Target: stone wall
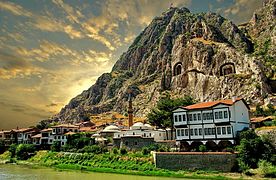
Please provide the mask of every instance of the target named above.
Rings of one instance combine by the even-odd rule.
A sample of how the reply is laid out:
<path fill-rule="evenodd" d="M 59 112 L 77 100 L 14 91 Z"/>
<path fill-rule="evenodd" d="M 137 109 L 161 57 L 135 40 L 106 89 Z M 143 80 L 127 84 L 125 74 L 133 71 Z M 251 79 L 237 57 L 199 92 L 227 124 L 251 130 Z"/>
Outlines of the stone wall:
<path fill-rule="evenodd" d="M 154 152 L 154 161 L 157 168 L 167 169 L 174 170 L 211 170 L 225 172 L 230 172 L 235 167 L 236 163 L 236 155 L 238 155 L 234 153 L 222 152 L 203 152 L 205 153 L 199 152 Z"/>
<path fill-rule="evenodd" d="M 142 149 L 144 147 L 149 146 L 155 143 L 154 140 L 154 138 L 150 138 L 146 137 L 137 136 L 133 135 L 135 136 L 124 136 L 120 138 L 113 138 L 113 146 L 119 148 L 126 147 L 124 148 L 131 149 Z"/>

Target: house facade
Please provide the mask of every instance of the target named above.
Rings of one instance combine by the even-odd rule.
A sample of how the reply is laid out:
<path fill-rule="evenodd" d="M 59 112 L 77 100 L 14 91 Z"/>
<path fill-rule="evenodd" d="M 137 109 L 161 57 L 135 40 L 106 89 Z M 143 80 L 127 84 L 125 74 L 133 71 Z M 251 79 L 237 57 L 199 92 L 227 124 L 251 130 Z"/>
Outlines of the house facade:
<path fill-rule="evenodd" d="M 59 125 L 50 127 L 52 128 L 52 132 L 53 142 L 58 141 L 62 146 L 66 144 L 67 140 L 67 136 L 66 133 L 71 132 L 78 133 L 79 131 L 79 126 L 68 124 L 63 124 Z M 49 137 L 48 140 L 50 141 Z"/>
<path fill-rule="evenodd" d="M 184 107 L 179 107 L 173 111 L 174 126 L 176 130 L 176 138 L 177 144 L 183 149 L 185 149 L 191 145 L 198 144 L 203 144 L 210 143 L 215 146 L 223 143 L 230 144 L 235 144 L 235 140 L 238 133 L 246 128 L 249 128 L 250 121 L 249 114 L 249 108 L 244 99 L 238 98 L 234 98 L 232 99 L 215 101 L 211 102 L 205 102 L 192 105 Z"/>
<path fill-rule="evenodd" d="M 148 124 L 144 124 L 140 122 L 137 122 L 132 126 L 128 129 L 124 129 L 115 133 L 114 132 L 113 141 L 114 146 L 120 148 L 125 147 L 129 149 L 139 149 L 145 146 L 148 146 L 157 142 L 162 142 L 167 140 L 171 140 L 171 130 L 155 129 L 150 125 Z"/>

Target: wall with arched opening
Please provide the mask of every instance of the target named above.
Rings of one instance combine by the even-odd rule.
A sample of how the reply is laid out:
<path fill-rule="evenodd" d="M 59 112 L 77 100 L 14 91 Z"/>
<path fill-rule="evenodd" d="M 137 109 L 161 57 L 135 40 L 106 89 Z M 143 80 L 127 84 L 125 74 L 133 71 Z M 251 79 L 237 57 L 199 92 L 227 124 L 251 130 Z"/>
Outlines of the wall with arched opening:
<path fill-rule="evenodd" d="M 224 75 L 234 74 L 236 73 L 235 68 L 235 67 L 234 63 L 226 63 L 220 66 L 220 76 L 226 76 Z"/>
<path fill-rule="evenodd" d="M 175 64 L 173 70 L 173 75 L 176 76 L 181 74 L 183 70 L 182 65 L 182 64 L 183 63 L 179 62 Z"/>

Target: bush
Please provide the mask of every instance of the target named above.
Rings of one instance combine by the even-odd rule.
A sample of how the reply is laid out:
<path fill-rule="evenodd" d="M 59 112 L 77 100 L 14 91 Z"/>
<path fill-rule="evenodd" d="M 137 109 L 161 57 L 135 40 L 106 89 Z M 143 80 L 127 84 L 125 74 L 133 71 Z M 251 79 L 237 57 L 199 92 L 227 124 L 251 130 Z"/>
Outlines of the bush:
<path fill-rule="evenodd" d="M 202 152 L 206 152 L 207 151 L 207 147 L 204 145 L 200 145 L 199 147 L 199 151 Z"/>
<path fill-rule="evenodd" d="M 249 130 L 241 132 L 240 136 L 241 140 L 240 141 L 240 145 L 236 147 L 239 153 L 238 156 L 238 161 L 240 166 L 247 166 L 250 168 L 257 168 L 258 163 L 260 159 L 266 160 L 270 162 L 275 163 L 275 154 L 276 154 L 275 150 L 271 144 L 268 140 L 264 139 L 263 140 L 258 136 L 256 134 L 253 130 Z M 245 168 L 240 168 L 243 169 Z"/>
<path fill-rule="evenodd" d="M 119 152 L 117 148 L 113 148 L 112 151 L 113 154 L 118 154 Z"/>
<path fill-rule="evenodd" d="M 258 170 L 262 176 L 263 175 L 265 177 L 267 177 L 276 178 L 276 166 L 273 166 L 272 163 L 268 162 L 264 160 L 260 160 L 258 164 Z"/>
<path fill-rule="evenodd" d="M 86 146 L 78 151 L 80 153 L 90 153 L 99 154 L 103 153 L 108 152 L 107 148 L 96 145 L 91 145 L 93 146 Z"/>
<path fill-rule="evenodd" d="M 16 153 L 17 144 L 11 144 L 8 150 L 11 154 L 11 158 L 15 157 Z"/>
<path fill-rule="evenodd" d="M 145 147 L 143 147 L 142 150 L 142 154 L 144 155 L 148 155 L 150 152 L 149 148 Z"/>
<path fill-rule="evenodd" d="M 123 155 L 127 154 L 127 150 L 125 148 L 121 148 L 120 150 L 120 154 Z"/>
<path fill-rule="evenodd" d="M 61 145 L 60 141 L 55 141 L 51 146 L 51 151 L 57 152 L 61 151 Z"/>
<path fill-rule="evenodd" d="M 29 158 L 34 155 L 36 149 L 34 145 L 30 144 L 21 144 L 17 146 L 16 151 L 16 155 L 17 159 L 21 160 L 25 160 Z"/>

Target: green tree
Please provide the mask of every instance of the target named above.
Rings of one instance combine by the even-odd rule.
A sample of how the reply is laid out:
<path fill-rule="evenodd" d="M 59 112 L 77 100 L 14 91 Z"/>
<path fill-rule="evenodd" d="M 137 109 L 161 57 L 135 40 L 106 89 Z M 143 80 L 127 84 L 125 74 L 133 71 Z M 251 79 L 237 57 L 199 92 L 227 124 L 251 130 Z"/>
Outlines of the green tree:
<path fill-rule="evenodd" d="M 21 144 L 17 146 L 16 151 L 16 158 L 20 160 L 25 160 L 29 158 L 33 155 L 34 155 L 36 149 L 34 145 L 30 144 Z"/>
<path fill-rule="evenodd" d="M 156 107 L 152 109 L 150 113 L 147 116 L 150 123 L 160 128 L 172 127 L 173 125 L 172 117 L 173 115 L 172 110 L 179 106 L 185 106 L 190 105 L 195 103 L 195 102 L 192 97 L 188 96 L 186 96 L 183 98 L 172 99 L 170 95 L 168 93 L 166 96 L 161 98 L 157 103 Z"/>
<path fill-rule="evenodd" d="M 262 107 L 258 104 L 256 107 L 256 109 L 254 113 L 255 116 L 263 116 L 265 112 L 264 111 Z"/>
<path fill-rule="evenodd" d="M 256 133 L 252 130 L 248 130 L 240 133 L 239 137 L 240 139 L 240 145 L 236 146 L 239 153 L 238 156 L 238 161 L 241 168 L 243 167 L 252 168 L 257 168 L 258 163 L 260 159 L 266 160 L 275 164 L 275 153 L 276 153 L 274 148 L 269 141 L 265 140 L 266 139 L 262 140 L 262 138 L 256 135 Z M 244 170 L 246 169 L 241 169 Z"/>
<path fill-rule="evenodd" d="M 14 158 L 16 154 L 16 152 L 17 144 L 11 144 L 8 150 L 11 154 L 11 158 Z"/>

